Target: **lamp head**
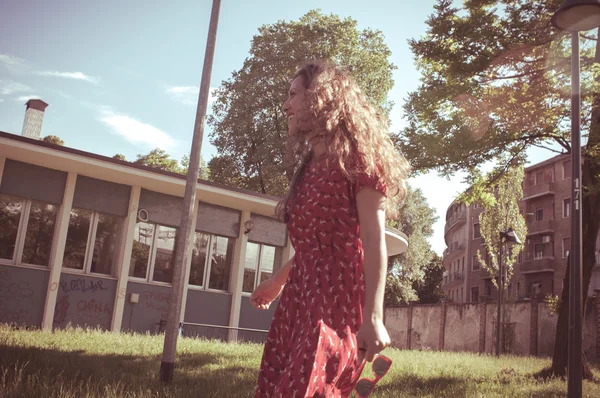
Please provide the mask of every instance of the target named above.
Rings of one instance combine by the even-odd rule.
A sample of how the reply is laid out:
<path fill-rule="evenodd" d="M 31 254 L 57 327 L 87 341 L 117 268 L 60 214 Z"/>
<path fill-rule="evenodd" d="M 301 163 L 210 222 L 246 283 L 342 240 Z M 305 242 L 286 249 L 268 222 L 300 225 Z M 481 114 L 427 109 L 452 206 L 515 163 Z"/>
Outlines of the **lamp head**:
<path fill-rule="evenodd" d="M 565 31 L 574 32 L 591 30 L 600 26 L 600 0 L 566 0 L 558 10 L 552 15 L 551 22 L 557 29 Z"/>

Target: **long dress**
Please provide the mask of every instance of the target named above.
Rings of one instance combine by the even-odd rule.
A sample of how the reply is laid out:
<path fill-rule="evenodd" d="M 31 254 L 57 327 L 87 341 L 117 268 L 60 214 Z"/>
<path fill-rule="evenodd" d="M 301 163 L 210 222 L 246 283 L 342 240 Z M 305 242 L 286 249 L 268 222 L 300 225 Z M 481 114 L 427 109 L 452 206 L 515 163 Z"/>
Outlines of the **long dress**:
<path fill-rule="evenodd" d="M 361 174 L 354 183 L 347 179 L 338 167 L 322 161 L 313 165 L 308 166 L 298 192 L 288 225 L 288 231 L 295 253 L 286 284 L 282 292 L 265 344 L 256 390 L 256 397 L 294 398 L 299 397 L 347 397 L 352 392 L 364 365 L 359 364 L 356 334 L 362 322 L 362 310 L 365 298 L 364 275 L 363 269 L 364 257 L 355 198 L 358 191 L 366 185 L 385 193 L 385 188 L 377 178 Z"/>

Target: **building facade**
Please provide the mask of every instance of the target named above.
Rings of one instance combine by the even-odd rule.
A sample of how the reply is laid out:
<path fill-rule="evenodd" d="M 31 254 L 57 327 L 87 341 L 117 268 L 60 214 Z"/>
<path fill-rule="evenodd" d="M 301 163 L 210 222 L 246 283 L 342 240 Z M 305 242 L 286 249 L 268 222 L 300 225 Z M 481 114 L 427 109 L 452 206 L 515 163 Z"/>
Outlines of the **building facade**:
<path fill-rule="evenodd" d="M 526 220 L 528 231 L 524 249 L 514 267 L 514 273 L 508 285 L 507 292 L 510 299 L 517 300 L 525 299 L 534 294 L 544 296 L 548 294 L 561 295 L 570 245 L 571 199 L 571 164 L 570 155 L 563 154 L 526 168 L 523 186 L 523 198 L 520 202 L 519 207 Z M 470 206 L 455 202 L 447 209 L 444 235 L 447 247 L 443 257 L 445 269 L 443 289 L 448 298 L 456 302 L 477 302 L 483 297 L 495 299 L 498 293 L 492 282 L 492 276 L 481 267 L 477 256 L 480 251 L 485 261 L 489 261 L 489 257 L 485 250 L 479 228 L 479 218 L 483 209 L 475 204 Z M 591 297 L 595 289 L 600 289 L 600 234 L 596 242 L 596 263 L 588 292 Z"/>
<path fill-rule="evenodd" d="M 170 301 L 174 254 L 181 218 L 186 180 L 183 176 L 0 131 L 0 322 L 20 324 L 49 330 L 70 325 L 116 331 L 158 332 L 166 319 Z M 269 327 L 276 304 L 267 311 L 254 309 L 249 300 L 250 294 L 259 283 L 269 277 L 294 255 L 284 225 L 272 217 L 278 198 L 201 180 L 196 193 L 193 222 L 194 238 L 185 269 L 185 280 L 181 321 L 185 323 L 184 331 L 231 340 L 239 338 L 261 340 Z M 386 242 L 390 256 L 406 249 L 408 240 L 401 232 L 386 231 Z"/>

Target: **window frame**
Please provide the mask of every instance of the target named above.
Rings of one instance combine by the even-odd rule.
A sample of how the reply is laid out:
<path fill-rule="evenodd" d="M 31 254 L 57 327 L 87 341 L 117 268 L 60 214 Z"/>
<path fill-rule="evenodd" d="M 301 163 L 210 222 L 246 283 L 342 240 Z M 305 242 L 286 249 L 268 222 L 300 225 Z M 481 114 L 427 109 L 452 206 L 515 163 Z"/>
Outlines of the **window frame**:
<path fill-rule="evenodd" d="M 539 222 L 544 220 L 544 208 L 542 207 L 536 207 L 535 212 L 535 222 Z M 541 218 L 538 218 L 538 215 L 540 211 L 541 213 Z"/>
<path fill-rule="evenodd" d="M 11 198 L 15 201 L 19 201 L 21 204 L 21 213 L 19 219 L 15 241 L 15 246 L 12 258 L 0 258 L 0 265 L 4 265 L 19 266 L 44 270 L 50 270 L 50 264 L 42 265 L 34 264 L 23 262 L 23 254 L 29 221 L 29 217 L 33 202 L 42 203 L 46 205 L 50 205 L 55 206 L 56 216 L 58 216 L 60 205 L 55 204 L 8 194 L 0 193 L 0 195 Z M 52 246 L 55 236 L 57 219 L 55 218 L 53 227 L 52 242 L 50 242 L 50 246 Z"/>
<path fill-rule="evenodd" d="M 474 302 L 476 303 L 480 302 L 479 287 L 480 286 L 473 286 L 475 287 L 471 287 L 470 296 L 470 302 Z M 476 296 L 477 300 L 473 300 L 474 295 L 472 294 L 476 293 L 477 297 Z"/>
<path fill-rule="evenodd" d="M 473 255 L 472 258 L 472 265 L 471 269 L 472 271 L 476 271 L 482 268 L 477 255 Z"/>
<path fill-rule="evenodd" d="M 562 250 L 562 258 L 568 258 L 570 252 L 571 246 L 570 237 L 564 237 L 561 242 Z M 565 248 L 565 240 L 568 239 L 569 241 L 569 247 L 567 248 Z M 566 252 L 566 256 L 565 254 Z"/>
<path fill-rule="evenodd" d="M 535 172 L 535 186 L 540 185 L 544 183 L 544 172 L 543 170 L 539 170 Z"/>
<path fill-rule="evenodd" d="M 571 198 L 569 197 L 565 198 L 563 198 L 562 203 L 562 218 L 569 218 L 571 214 Z M 566 216 L 565 214 L 565 204 L 568 199 L 568 211 Z"/>
<path fill-rule="evenodd" d="M 481 237 L 480 224 L 479 222 L 478 222 L 473 224 L 473 240 L 482 238 Z M 479 236 L 475 236 L 475 232 L 477 229 L 476 230 L 475 226 L 479 226 L 478 232 L 479 230 Z"/>
<path fill-rule="evenodd" d="M 570 160 L 566 160 L 562 162 L 562 168 L 563 180 L 568 178 L 572 176 L 566 176 L 566 165 L 571 162 Z"/>
<path fill-rule="evenodd" d="M 86 211 L 91 213 L 83 265 L 83 269 L 70 268 L 64 266 L 64 249 L 63 252 L 63 264 L 61 264 L 61 272 L 82 275 L 87 275 L 97 277 L 102 277 L 115 278 L 120 265 L 118 263 L 118 259 L 117 257 L 123 243 L 122 239 L 125 223 L 125 218 L 114 215 L 75 207 L 72 207 L 71 211 L 76 210 Z M 99 220 L 101 215 L 113 217 L 120 219 L 121 222 L 117 238 L 117 244 L 115 247 L 115 252 L 111 255 L 114 256 L 110 274 L 100 273 L 91 271 L 94 249 L 98 227 Z M 67 235 L 70 225 L 70 221 L 71 213 L 69 215 L 69 223 L 67 227 Z"/>
<path fill-rule="evenodd" d="M 164 286 L 172 286 L 172 282 L 154 281 L 154 273 L 157 249 L 157 245 L 158 233 L 160 226 L 171 228 L 175 229 L 176 237 L 175 235 L 175 240 L 177 239 L 177 235 L 179 232 L 179 228 L 153 222 L 149 221 L 143 221 L 143 223 L 153 225 L 153 233 L 148 260 L 149 264 L 147 264 L 146 271 L 146 275 L 144 278 L 128 275 L 128 280 L 136 282 L 142 282 Z M 173 249 L 173 254 L 175 254 L 176 242 Z M 130 265 L 131 268 L 131 262 Z"/>
<path fill-rule="evenodd" d="M 273 269 L 271 273 L 273 276 L 277 271 L 277 266 L 278 252 L 281 248 L 277 246 L 261 243 L 249 240 L 248 243 L 250 243 L 258 245 L 258 251 L 257 262 L 256 266 L 253 287 L 253 291 L 257 287 L 260 282 L 260 277 L 263 271 L 261 265 L 263 253 L 263 247 L 266 246 L 273 247 L 275 250 L 273 264 Z M 242 295 L 249 297 L 252 293 L 243 291 L 243 285 L 242 287 Z M 246 252 L 244 255 L 244 266 L 243 268 L 245 272 L 245 266 Z"/>
<path fill-rule="evenodd" d="M 533 247 L 534 253 L 534 260 L 543 259 L 545 256 L 545 244 L 543 243 L 534 243 L 534 249 Z M 540 244 L 542 248 L 541 252 L 541 256 L 538 257 L 537 255 L 538 251 L 536 250 L 539 245 L 540 247 Z"/>
<path fill-rule="evenodd" d="M 208 240 L 203 274 L 202 285 L 193 284 L 189 283 L 189 274 L 186 281 L 188 285 L 188 289 L 200 291 L 204 291 L 216 293 L 229 293 L 231 288 L 231 273 L 234 265 L 233 262 L 233 252 L 232 255 L 230 269 L 230 279 L 225 290 L 210 288 L 210 275 L 212 267 L 212 256 L 214 251 L 213 248 L 214 244 L 213 239 L 220 238 L 224 238 L 228 240 L 228 248 L 231 239 L 236 239 L 231 237 L 209 233 L 201 231 L 194 231 L 194 238 L 196 238 L 196 234 L 202 234 L 208 236 Z M 153 283 L 163 283 L 161 282 L 150 282 Z M 191 269 L 191 262 L 190 263 L 190 271 Z M 191 261 L 191 255 L 189 260 Z"/>

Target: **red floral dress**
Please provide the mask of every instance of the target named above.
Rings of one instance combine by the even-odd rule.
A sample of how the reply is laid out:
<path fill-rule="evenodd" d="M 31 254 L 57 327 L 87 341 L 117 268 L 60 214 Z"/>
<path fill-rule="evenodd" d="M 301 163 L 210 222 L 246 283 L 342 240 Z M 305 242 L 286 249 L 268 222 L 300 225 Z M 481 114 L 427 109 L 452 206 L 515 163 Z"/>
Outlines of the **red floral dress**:
<path fill-rule="evenodd" d="M 308 167 L 301 183 L 288 225 L 289 235 L 295 251 L 295 257 L 271 325 L 265 345 L 256 391 L 256 397 L 282 397 L 286 398 L 303 397 L 348 397 L 354 387 L 362 370 L 358 363 L 356 334 L 362 322 L 362 312 L 365 296 L 363 265 L 364 261 L 363 247 L 359 235 L 359 222 L 355 198 L 358 191 L 366 185 L 385 193 L 385 188 L 376 177 L 360 176 L 355 183 L 350 182 L 337 167 L 323 161 Z"/>

